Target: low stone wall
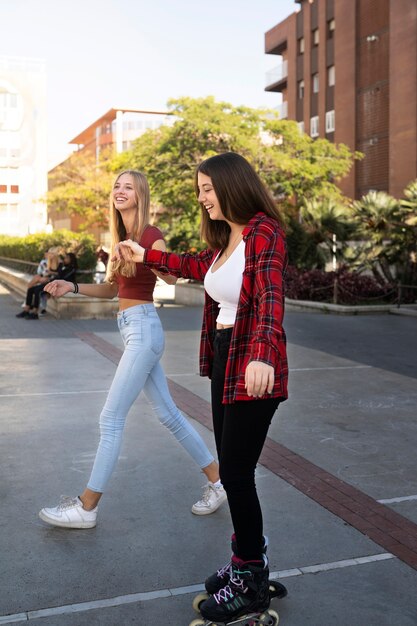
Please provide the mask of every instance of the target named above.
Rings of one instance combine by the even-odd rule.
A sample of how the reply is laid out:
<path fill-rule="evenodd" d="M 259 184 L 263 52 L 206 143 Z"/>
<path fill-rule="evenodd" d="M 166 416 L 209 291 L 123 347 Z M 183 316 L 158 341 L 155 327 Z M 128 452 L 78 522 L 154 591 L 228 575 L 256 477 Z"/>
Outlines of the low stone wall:
<path fill-rule="evenodd" d="M 116 298 L 111 300 L 82 296 L 75 294 L 68 294 L 58 299 L 51 297 L 48 300 L 47 309 L 48 313 L 59 319 L 106 319 L 115 317 L 118 309 L 118 299 Z M 26 295 L 27 286 L 32 276 L 28 274 L 2 266 L 0 266 L 0 282 L 6 287 L 16 294 L 24 299 Z"/>
<path fill-rule="evenodd" d="M 204 287 L 202 283 L 190 283 L 178 281 L 175 286 L 175 304 L 179 305 L 194 306 L 200 306 L 204 305 Z"/>

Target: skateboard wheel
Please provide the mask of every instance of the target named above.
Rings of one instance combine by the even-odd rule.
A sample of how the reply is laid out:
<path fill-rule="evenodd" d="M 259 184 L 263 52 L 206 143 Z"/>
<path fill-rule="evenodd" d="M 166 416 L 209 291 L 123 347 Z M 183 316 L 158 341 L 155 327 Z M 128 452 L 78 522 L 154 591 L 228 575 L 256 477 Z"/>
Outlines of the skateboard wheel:
<path fill-rule="evenodd" d="M 209 598 L 209 594 L 203 592 L 199 594 L 198 594 L 193 600 L 192 606 L 195 611 L 199 613 L 200 611 L 201 604 Z"/>
<path fill-rule="evenodd" d="M 279 622 L 279 616 L 277 612 L 273 610 L 269 609 L 267 612 L 260 615 L 259 618 L 261 626 L 277 626 Z"/>
<path fill-rule="evenodd" d="M 287 596 L 288 592 L 285 586 L 277 581 L 271 580 L 269 582 L 269 591 L 271 598 L 275 597 L 279 598 L 283 598 Z"/>

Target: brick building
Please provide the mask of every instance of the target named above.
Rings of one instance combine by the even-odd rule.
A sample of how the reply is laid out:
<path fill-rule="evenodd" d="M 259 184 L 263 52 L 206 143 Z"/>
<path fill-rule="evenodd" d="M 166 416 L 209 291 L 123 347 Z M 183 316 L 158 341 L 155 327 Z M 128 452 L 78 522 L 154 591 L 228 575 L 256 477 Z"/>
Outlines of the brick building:
<path fill-rule="evenodd" d="M 356 164 L 339 186 L 348 197 L 359 198 L 370 190 L 383 190 L 399 198 L 407 184 L 417 178 L 417 0 L 295 0 L 299 10 L 275 26 L 265 34 L 265 52 L 283 58 L 279 66 L 268 73 L 266 91 L 281 92 L 283 97 L 282 116 L 297 121 L 301 129 L 315 137 L 323 137 L 362 152 L 366 157 Z"/>

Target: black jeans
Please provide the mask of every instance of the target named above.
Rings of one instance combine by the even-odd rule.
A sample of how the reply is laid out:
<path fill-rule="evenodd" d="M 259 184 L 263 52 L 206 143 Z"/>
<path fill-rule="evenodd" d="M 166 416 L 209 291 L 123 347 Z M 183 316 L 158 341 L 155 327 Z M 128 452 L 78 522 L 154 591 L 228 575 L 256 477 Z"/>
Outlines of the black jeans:
<path fill-rule="evenodd" d="M 32 308 L 39 308 L 40 298 L 42 292 L 46 283 L 45 284 L 41 284 L 28 288 L 26 295 L 26 305 Z"/>
<path fill-rule="evenodd" d="M 232 404 L 222 404 L 225 374 L 232 329 L 224 329 L 216 332 L 214 344 L 214 358 L 211 385 L 211 393 L 214 433 L 220 468 L 220 477 L 227 494 L 237 545 L 237 556 L 244 560 L 262 560 L 263 530 L 263 519 L 255 482 L 255 469 L 265 441 L 272 418 L 280 402 L 280 398 L 271 398 L 259 400 L 237 401 Z"/>

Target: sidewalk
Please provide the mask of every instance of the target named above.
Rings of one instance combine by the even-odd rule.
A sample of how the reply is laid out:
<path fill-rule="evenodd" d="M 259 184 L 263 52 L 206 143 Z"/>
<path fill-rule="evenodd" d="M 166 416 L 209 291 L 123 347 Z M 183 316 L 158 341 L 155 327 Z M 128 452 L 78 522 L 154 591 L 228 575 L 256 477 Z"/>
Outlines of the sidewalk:
<path fill-rule="evenodd" d="M 36 516 L 41 507 L 56 504 L 61 494 L 75 495 L 84 487 L 97 446 L 99 414 L 120 354 L 121 343 L 114 320 L 56 320 L 47 315 L 38 321 L 15 319 L 20 303 L 0 286 L 0 486 L 1 508 L 0 545 L 0 625 L 27 622 L 36 626 L 186 626 L 196 617 L 190 603 L 206 577 L 229 558 L 231 526 L 227 506 L 210 516 L 200 517 L 190 514 L 191 504 L 199 498 L 204 477 L 173 438 L 158 422 L 143 397 L 131 408 L 121 458 L 101 504 L 97 528 L 86 531 L 71 531 L 49 527 Z M 281 406 L 273 422 L 256 479 L 264 510 L 264 526 L 269 538 L 270 571 L 288 587 L 289 597 L 272 605 L 279 613 L 281 626 L 415 626 L 417 622 L 417 384 L 417 321 L 414 317 L 380 315 L 341 317 L 312 312 L 288 312 L 286 318 L 290 364 L 290 399 Z M 208 381 L 197 376 L 197 362 L 201 308 L 165 305 L 159 311 L 166 334 L 166 349 L 163 362 L 176 402 L 188 415 L 213 452 Z"/>

